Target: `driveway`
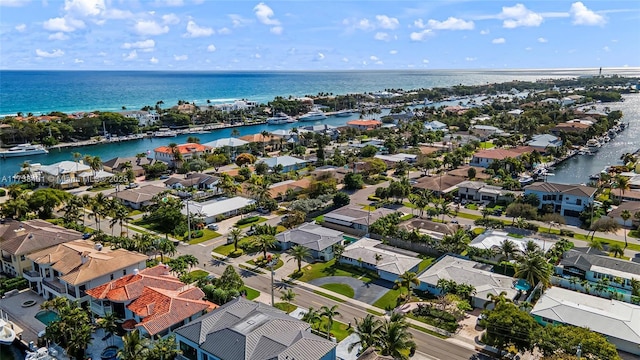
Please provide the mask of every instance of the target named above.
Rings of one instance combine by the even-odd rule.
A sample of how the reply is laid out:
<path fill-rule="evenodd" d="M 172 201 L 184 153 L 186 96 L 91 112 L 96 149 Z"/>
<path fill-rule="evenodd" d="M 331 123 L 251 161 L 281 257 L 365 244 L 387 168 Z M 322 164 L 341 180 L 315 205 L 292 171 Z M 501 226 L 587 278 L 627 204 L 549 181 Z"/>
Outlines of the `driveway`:
<path fill-rule="evenodd" d="M 374 282 L 366 283 L 361 280 L 355 278 L 344 276 L 330 276 L 312 280 L 308 283 L 317 286 L 333 283 L 346 284 L 352 287 L 354 291 L 354 299 L 365 303 L 372 304 L 386 293 L 390 289 Z"/>

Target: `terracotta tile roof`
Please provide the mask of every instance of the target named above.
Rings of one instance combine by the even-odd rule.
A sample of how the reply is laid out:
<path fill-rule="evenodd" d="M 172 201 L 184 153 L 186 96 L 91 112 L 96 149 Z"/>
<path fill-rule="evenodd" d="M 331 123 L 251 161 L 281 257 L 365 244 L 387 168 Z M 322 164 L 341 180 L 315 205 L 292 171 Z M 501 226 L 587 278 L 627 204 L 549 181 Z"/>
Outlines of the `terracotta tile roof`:
<path fill-rule="evenodd" d="M 533 151 L 533 148 L 529 147 L 516 147 L 518 148 L 504 149 L 491 149 L 481 150 L 475 153 L 473 157 L 480 158 L 499 160 L 502 160 L 508 158 L 518 158 L 524 153 Z"/>
<path fill-rule="evenodd" d="M 39 219 L 24 221 L 23 222 L 7 219 L 4 224 L 0 224 L 0 248 L 10 254 L 17 255 L 25 255 L 63 243 L 82 238 L 82 233 L 64 228 Z"/>
<path fill-rule="evenodd" d="M 141 270 L 137 275 L 133 274 L 124 276 L 118 279 L 109 282 L 86 291 L 89 295 L 96 299 L 108 300 L 116 302 L 125 302 L 137 299 L 143 293 L 143 289 L 147 286 L 160 289 L 171 290 L 177 290 L 184 287 L 184 283 L 174 276 L 170 274 L 165 265 L 160 264 L 154 267 Z"/>
<path fill-rule="evenodd" d="M 441 176 L 429 176 L 418 179 L 417 183 L 413 185 L 415 188 L 429 190 L 437 192 L 449 192 L 457 188 L 457 185 L 466 180 L 461 177 L 457 176 L 453 176 L 446 174 Z"/>
<path fill-rule="evenodd" d="M 78 285 L 86 283 L 91 280 L 111 274 L 122 269 L 142 263 L 148 259 L 146 255 L 121 249 L 111 249 L 105 246 L 98 246 L 94 242 L 86 240 L 76 240 L 70 242 L 54 246 L 34 253 L 28 256 L 29 259 L 39 264 L 51 264 L 52 268 L 62 274 L 59 279 L 71 285 Z"/>
<path fill-rule="evenodd" d="M 469 166 L 465 166 L 452 170 L 450 170 L 446 173 L 449 175 L 462 177 L 467 178 L 468 176 L 468 170 L 473 167 L 476 171 L 476 179 L 487 179 L 491 178 L 491 175 L 484 173 L 485 168 L 479 167 Z"/>
<path fill-rule="evenodd" d="M 196 287 L 190 287 L 183 291 L 175 290 L 174 291 L 150 287 L 145 287 L 141 295 L 126 307 L 142 319 L 135 327 L 143 327 L 150 335 L 154 335 L 199 313 L 212 310 L 219 306 L 201 299 L 205 296 L 203 291 Z"/>
<path fill-rule="evenodd" d="M 266 142 L 270 142 L 268 141 L 279 139 L 272 135 L 263 136 L 261 133 L 257 133 L 259 134 L 246 135 L 238 138 L 242 140 L 249 142 L 261 142 L 259 143 Z"/>
<path fill-rule="evenodd" d="M 211 147 L 200 144 L 194 143 L 187 143 L 185 144 L 176 145 L 178 149 L 181 154 L 197 153 L 204 152 L 207 150 L 212 149 Z M 173 154 L 172 149 L 168 146 L 161 146 L 153 150 L 158 153 Z"/>
<path fill-rule="evenodd" d="M 270 187 L 269 191 L 271 198 L 277 198 L 281 194 L 285 194 L 288 189 L 293 189 L 293 191 L 298 192 L 303 190 L 309 187 L 311 180 L 307 178 L 304 178 L 296 181 L 288 182 L 281 184 L 274 184 L 275 186 Z"/>
<path fill-rule="evenodd" d="M 347 125 L 366 126 L 368 127 L 373 126 L 379 126 L 383 124 L 380 121 L 368 119 L 362 119 L 360 120 L 355 120 L 349 121 L 348 120 Z"/>

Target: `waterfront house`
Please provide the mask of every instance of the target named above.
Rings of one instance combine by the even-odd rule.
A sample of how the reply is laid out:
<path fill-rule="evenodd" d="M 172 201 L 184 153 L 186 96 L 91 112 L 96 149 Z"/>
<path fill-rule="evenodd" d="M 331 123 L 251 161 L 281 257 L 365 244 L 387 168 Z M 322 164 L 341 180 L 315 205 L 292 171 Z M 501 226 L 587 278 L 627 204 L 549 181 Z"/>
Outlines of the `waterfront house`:
<path fill-rule="evenodd" d="M 154 149 L 154 160 L 161 161 L 167 163 L 169 167 L 176 168 L 182 166 L 183 163 L 197 157 L 205 156 L 211 152 L 212 147 L 205 145 L 194 143 L 178 144 L 175 149 L 168 146 L 161 146 Z M 182 158 L 181 160 L 176 160 L 176 152 L 178 152 Z"/>
<path fill-rule="evenodd" d="M 281 172 L 287 172 L 299 170 L 305 168 L 310 162 L 310 161 L 286 155 L 282 156 L 267 158 L 263 158 L 257 161 L 256 163 L 264 162 L 270 169 L 274 169 L 278 165 L 282 166 Z"/>
<path fill-rule="evenodd" d="M 82 238 L 82 233 L 55 225 L 43 220 L 39 219 L 20 221 L 9 219 L 3 219 L 0 223 L 0 250 L 1 254 L 2 272 L 14 276 L 22 276 L 29 280 L 31 289 L 36 287 L 37 271 L 34 272 L 31 261 L 27 259 L 28 255 L 46 248 Z"/>
<path fill-rule="evenodd" d="M 324 215 L 323 220 L 323 226 L 346 232 L 347 233 L 355 235 L 364 235 L 369 233 L 369 224 L 371 224 L 380 218 L 397 212 L 397 211 L 385 208 L 380 208 L 373 210 L 365 210 L 358 206 L 348 205 L 332 211 Z"/>
<path fill-rule="evenodd" d="M 36 292 L 46 299 L 62 296 L 88 306 L 90 298 L 86 290 L 101 285 L 118 277 L 133 273 L 135 269 L 145 269 L 147 256 L 142 254 L 122 249 L 113 249 L 88 240 L 75 240 L 38 251 L 29 255 L 28 259 L 32 261 L 33 268 L 38 274 Z"/>
<path fill-rule="evenodd" d="M 333 142 L 337 139 L 340 133 L 337 127 L 331 125 L 325 124 L 320 124 L 316 125 L 312 125 L 302 126 L 298 128 L 299 133 L 302 135 L 300 140 L 303 145 L 307 145 L 309 142 L 309 134 L 316 134 L 325 135 L 329 137 Z"/>
<path fill-rule="evenodd" d="M 487 125 L 473 125 L 469 130 L 470 134 L 472 134 L 478 137 L 483 141 L 484 141 L 493 136 L 505 135 L 505 133 L 503 130 L 493 126 Z"/>
<path fill-rule="evenodd" d="M 76 187 L 86 184 L 90 184 L 96 181 L 106 180 L 114 175 L 104 170 L 95 170 L 80 161 L 76 162 L 72 161 L 62 161 L 51 165 L 31 164 L 29 170 L 34 178 L 40 179 L 40 182 L 50 187 L 65 189 Z"/>
<path fill-rule="evenodd" d="M 227 113 L 233 111 L 238 111 L 240 110 L 245 111 L 250 110 L 254 108 L 259 104 L 255 101 L 246 100 L 242 100 L 235 100 L 234 102 L 230 103 L 215 104 L 207 105 L 205 109 L 209 109 L 209 108 L 221 111 Z M 199 107 L 202 109 L 204 106 Z"/>
<path fill-rule="evenodd" d="M 432 239 L 441 240 L 447 235 L 453 235 L 459 226 L 452 224 L 445 224 L 441 222 L 437 222 L 426 219 L 419 218 L 415 218 L 399 224 L 397 228 L 404 230 L 408 232 L 418 231 L 420 234 L 429 235 Z"/>
<path fill-rule="evenodd" d="M 472 168 L 476 171 L 475 179 L 486 180 L 491 178 L 491 175 L 484 172 L 485 168 L 481 167 L 467 166 L 463 166 L 456 169 L 451 170 L 447 171 L 448 175 L 456 176 L 466 178 L 468 179 L 469 169 Z"/>
<path fill-rule="evenodd" d="M 137 120 L 140 126 L 147 126 L 152 124 L 160 120 L 159 114 L 155 112 L 144 111 L 140 110 L 135 110 L 131 111 L 124 111 L 118 112 L 125 117 L 135 119 Z"/>
<path fill-rule="evenodd" d="M 420 282 L 419 289 L 430 293 L 436 296 L 443 295 L 442 289 L 438 287 L 438 281 L 442 279 L 450 281 L 454 281 L 458 284 L 464 284 L 473 286 L 476 290 L 471 296 L 471 305 L 476 308 L 483 308 L 487 302 L 490 294 L 497 296 L 503 292 L 506 293 L 506 298 L 513 300 L 518 296 L 518 291 L 513 287 L 517 279 L 492 272 L 490 268 L 471 260 L 449 255 L 445 255 L 439 259 L 423 272 L 419 277 Z"/>
<path fill-rule="evenodd" d="M 439 121 L 435 120 L 430 122 L 426 122 L 424 125 L 425 130 L 430 131 L 441 131 L 445 132 L 448 131 L 448 125 Z"/>
<path fill-rule="evenodd" d="M 481 249 L 493 249 L 499 251 L 503 242 L 508 240 L 516 246 L 516 250 L 523 254 L 527 247 L 527 242 L 532 242 L 538 246 L 545 253 L 555 244 L 556 240 L 548 239 L 544 237 L 540 238 L 534 238 L 525 236 L 519 237 L 512 236 L 507 232 L 502 230 L 492 229 L 493 230 L 488 230 L 474 238 L 469 244 L 469 246 Z"/>
<path fill-rule="evenodd" d="M 269 145 L 273 146 L 280 143 L 279 139 L 269 133 L 266 137 L 260 133 L 256 134 L 252 134 L 239 137 L 240 140 L 246 141 L 249 143 L 256 143 L 260 144 L 261 149 L 263 145 L 269 149 Z"/>
<path fill-rule="evenodd" d="M 181 213 L 185 215 L 189 213 L 194 214 L 198 214 L 206 224 L 210 224 L 221 220 L 222 219 L 241 214 L 246 208 L 255 204 L 255 200 L 238 196 L 231 198 L 222 198 L 201 202 L 196 202 L 189 199 L 188 205 L 181 207 Z"/>
<path fill-rule="evenodd" d="M 151 205 L 154 204 L 154 198 L 160 194 L 167 191 L 167 189 L 162 187 L 151 185 L 147 185 L 140 187 L 116 192 L 110 195 L 112 198 L 120 200 L 122 204 L 131 208 L 138 210 Z"/>
<path fill-rule="evenodd" d="M 531 147 L 540 153 L 544 154 L 551 148 L 558 148 L 563 145 L 563 141 L 559 137 L 549 134 L 537 134 L 532 137 L 532 139 L 527 142 L 527 145 Z"/>
<path fill-rule="evenodd" d="M 638 224 L 638 220 L 634 220 L 634 214 L 640 211 L 640 201 L 624 201 L 614 209 L 606 215 L 613 219 L 622 226 L 635 228 Z M 622 212 L 626 210 L 631 214 L 631 218 L 626 221 L 621 217 Z"/>
<path fill-rule="evenodd" d="M 243 147 L 249 144 L 249 142 L 236 138 L 223 138 L 208 142 L 203 145 L 208 146 L 214 149 L 227 147 L 235 149 Z"/>
<path fill-rule="evenodd" d="M 464 181 L 458 185 L 458 197 L 462 200 L 467 200 L 485 203 L 495 202 L 501 199 L 508 192 L 498 186 L 490 185 L 480 181 Z"/>
<path fill-rule="evenodd" d="M 376 120 L 366 119 L 360 119 L 356 120 L 348 121 L 347 124 L 348 127 L 356 129 L 363 131 L 373 130 L 382 127 L 382 122 Z"/>
<path fill-rule="evenodd" d="M 613 201 L 617 201 L 624 202 L 624 201 L 631 202 L 640 202 L 640 190 L 627 190 L 623 193 L 621 189 L 617 188 L 612 188 L 614 189 L 610 189 L 610 196 Z"/>
<path fill-rule="evenodd" d="M 475 166 L 486 168 L 490 166 L 494 161 L 499 160 L 504 160 L 508 158 L 516 159 L 521 157 L 523 153 L 531 152 L 533 149 L 529 147 L 515 147 L 517 148 L 503 149 L 488 149 L 477 151 L 473 156 L 472 160 L 470 161 L 470 165 Z"/>
<path fill-rule="evenodd" d="M 301 245 L 309 250 L 313 259 L 321 261 L 328 261 L 334 258 L 333 249 L 333 245 L 344 242 L 343 232 L 327 228 L 314 223 L 304 223 L 296 228 L 281 232 L 275 236 L 282 250 L 287 250 L 296 245 Z"/>
<path fill-rule="evenodd" d="M 594 202 L 594 197 L 597 190 L 596 188 L 580 185 L 571 185 L 543 182 L 529 185 L 524 188 L 524 196 L 531 194 L 536 195 L 540 201 L 539 209 L 545 207 L 549 207 L 551 211 L 561 214 L 563 216 L 574 217 L 578 217 L 583 210 Z"/>
<path fill-rule="evenodd" d="M 144 165 L 150 165 L 153 163 L 153 159 L 148 158 L 146 157 L 116 157 L 103 162 L 103 170 L 113 173 L 124 173 L 130 164 L 132 170 L 135 177 L 139 177 L 145 174 Z"/>
<path fill-rule="evenodd" d="M 436 196 L 444 195 L 449 193 L 457 189 L 459 184 L 466 180 L 462 177 L 454 176 L 447 174 L 436 176 L 426 176 L 418 179 L 416 183 L 412 187 L 417 190 L 428 190 L 432 192 Z"/>
<path fill-rule="evenodd" d="M 586 131 L 590 128 L 592 124 L 588 124 L 577 121 L 567 121 L 569 122 L 559 123 L 553 128 L 549 130 L 553 135 L 558 135 L 563 132 L 568 133 L 582 133 Z"/>
<path fill-rule="evenodd" d="M 548 288 L 536 303 L 530 313 L 540 324 L 545 325 L 565 324 L 580 327 L 585 327 L 606 337 L 607 341 L 615 345 L 618 350 L 627 352 L 633 355 L 640 355 L 640 306 L 614 300 L 602 298 L 557 287 Z"/>
<path fill-rule="evenodd" d="M 417 272 L 421 261 L 417 253 L 392 247 L 384 244 L 381 241 L 368 238 L 363 238 L 346 246 L 339 260 L 341 263 L 359 267 L 366 269 L 373 270 L 381 279 L 393 282 L 406 272 Z"/>
<path fill-rule="evenodd" d="M 312 333 L 309 323 L 297 319 L 273 307 L 239 297 L 225 304 L 211 312 L 175 330 L 177 344 L 182 353 L 178 358 L 183 360 L 224 359 L 245 360 L 258 359 L 273 359 L 336 360 L 336 344 Z"/>

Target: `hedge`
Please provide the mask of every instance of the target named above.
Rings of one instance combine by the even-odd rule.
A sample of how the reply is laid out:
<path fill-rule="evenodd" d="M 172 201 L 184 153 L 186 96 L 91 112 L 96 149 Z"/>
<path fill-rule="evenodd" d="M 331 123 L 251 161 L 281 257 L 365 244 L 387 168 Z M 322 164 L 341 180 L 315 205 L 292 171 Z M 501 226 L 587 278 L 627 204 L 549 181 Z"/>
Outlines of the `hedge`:
<path fill-rule="evenodd" d="M 230 254 L 229 252 L 229 257 L 234 258 L 235 258 L 239 257 L 243 255 L 243 250 L 241 249 L 237 249 L 239 250 L 233 251 Z"/>
<path fill-rule="evenodd" d="M 0 281 L 0 296 L 9 291 L 16 289 L 20 290 L 25 289 L 29 286 L 29 282 L 25 279 L 21 277 L 17 277 L 15 278 L 11 278 Z"/>
<path fill-rule="evenodd" d="M 261 218 L 258 216 L 251 216 L 238 220 L 236 223 L 236 225 L 242 225 L 256 222 Z"/>
<path fill-rule="evenodd" d="M 4 196 L 6 195 L 6 191 L 4 189 L 0 189 L 0 196 Z"/>

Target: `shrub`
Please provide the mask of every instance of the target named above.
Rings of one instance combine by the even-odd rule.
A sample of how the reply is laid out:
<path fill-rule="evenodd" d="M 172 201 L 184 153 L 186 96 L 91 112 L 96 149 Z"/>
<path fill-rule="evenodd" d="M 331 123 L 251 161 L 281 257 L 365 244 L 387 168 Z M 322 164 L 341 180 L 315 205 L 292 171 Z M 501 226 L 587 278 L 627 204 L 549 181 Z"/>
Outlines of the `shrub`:
<path fill-rule="evenodd" d="M 243 251 L 242 249 L 237 249 L 239 250 L 233 251 L 230 254 L 229 252 L 229 257 L 234 258 L 236 258 L 242 256 L 244 252 Z"/>
<path fill-rule="evenodd" d="M 560 229 L 560 234 L 561 236 L 574 237 L 575 234 L 573 230 Z"/>
<path fill-rule="evenodd" d="M 6 195 L 6 191 L 4 189 L 0 189 L 0 196 L 4 196 Z"/>
<path fill-rule="evenodd" d="M 245 181 L 247 179 L 242 175 L 238 174 L 233 177 L 235 182 L 241 183 Z"/>
<path fill-rule="evenodd" d="M 199 238 L 204 236 L 204 234 L 202 230 L 191 231 L 191 238 Z"/>
<path fill-rule="evenodd" d="M 0 282 L 0 296 L 4 295 L 8 291 L 15 290 L 13 289 L 21 290 L 25 289 L 29 286 L 29 282 L 25 279 L 21 277 L 12 278 L 4 279 Z"/>
<path fill-rule="evenodd" d="M 236 223 L 236 225 L 243 225 L 255 222 L 256 222 L 261 218 L 258 216 L 250 216 L 252 217 L 248 217 L 238 220 Z"/>

